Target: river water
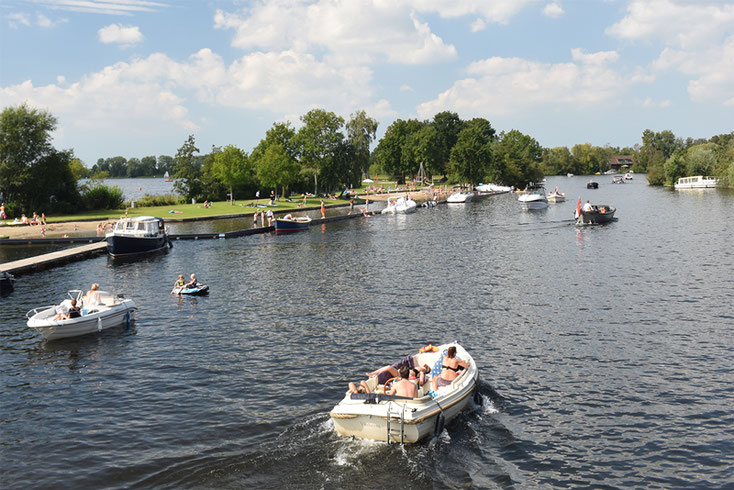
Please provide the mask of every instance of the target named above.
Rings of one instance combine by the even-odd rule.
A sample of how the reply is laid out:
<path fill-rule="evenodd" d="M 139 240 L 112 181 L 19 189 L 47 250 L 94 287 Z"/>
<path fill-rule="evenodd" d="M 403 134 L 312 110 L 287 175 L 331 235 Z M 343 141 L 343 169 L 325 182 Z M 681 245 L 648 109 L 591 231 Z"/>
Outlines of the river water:
<path fill-rule="evenodd" d="M 734 485 L 734 251 L 734 194 L 726 191 L 684 192 L 648 187 L 643 177 L 624 185 L 610 185 L 611 177 L 600 176 L 600 190 L 586 191 L 584 178 L 551 178 L 547 185 L 567 192 L 571 199 L 538 212 L 521 211 L 514 195 L 495 196 L 470 205 L 419 209 L 414 215 L 365 218 L 327 224 L 293 236 L 258 235 L 236 239 L 177 242 L 169 253 L 131 262 L 116 263 L 104 256 L 19 278 L 15 292 L 0 301 L 0 364 L 3 370 L 0 397 L 0 476 L 4 488 L 155 487 L 435 488 L 672 487 L 720 488 Z M 482 404 L 456 417 L 437 438 L 410 447 L 346 439 L 336 436 L 327 413 L 343 395 L 348 382 L 425 344 L 457 340 L 471 351 L 479 367 Z M 95 281 L 138 302 L 137 320 L 131 327 L 65 341 L 46 342 L 25 327 L 25 311 L 60 300 L 67 289 L 87 287 Z M 569 221 L 579 197 L 617 206 L 617 221 L 605 226 L 577 228 Z M 211 287 L 210 297 L 173 299 L 168 293 L 177 274 L 194 272 Z"/>

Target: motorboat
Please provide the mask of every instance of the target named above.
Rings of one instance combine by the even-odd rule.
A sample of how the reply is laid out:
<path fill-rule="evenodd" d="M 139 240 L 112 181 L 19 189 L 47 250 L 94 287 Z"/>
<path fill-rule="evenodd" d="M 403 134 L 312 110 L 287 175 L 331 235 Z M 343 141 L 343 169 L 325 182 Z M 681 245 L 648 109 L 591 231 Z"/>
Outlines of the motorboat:
<path fill-rule="evenodd" d="M 518 197 L 518 201 L 520 202 L 524 209 L 545 209 L 548 205 L 548 199 L 546 195 L 545 188 L 541 185 L 531 183 L 526 188 L 523 194 Z"/>
<path fill-rule="evenodd" d="M 570 178 L 574 176 L 574 174 L 572 173 L 567 173 L 567 177 Z"/>
<path fill-rule="evenodd" d="M 187 287 L 180 288 L 174 288 L 170 294 L 177 295 L 190 295 L 197 296 L 208 295 L 209 291 L 209 286 L 204 284 L 197 283 L 196 285 Z"/>
<path fill-rule="evenodd" d="M 609 169 L 603 173 L 605 174 L 603 175 L 612 175 L 616 173 L 617 172 L 613 169 Z"/>
<path fill-rule="evenodd" d="M 587 184 L 587 189 L 598 189 L 599 185 L 598 182 L 596 182 L 592 180 L 590 180 Z"/>
<path fill-rule="evenodd" d="M 462 204 L 466 203 L 471 202 L 475 194 L 470 190 L 465 190 L 459 189 L 447 197 L 446 202 L 450 204 Z"/>
<path fill-rule="evenodd" d="M 616 176 L 614 176 L 612 182 L 614 184 L 624 184 L 625 182 L 622 176 L 620 175 Z"/>
<path fill-rule="evenodd" d="M 142 216 L 133 218 L 123 217 L 116 223 L 112 231 L 106 234 L 107 250 L 111 256 L 116 257 L 155 252 L 172 246 L 165 229 L 165 224 L 163 218 L 148 216 Z"/>
<path fill-rule="evenodd" d="M 27 326 L 40 333 L 48 340 L 52 340 L 79 336 L 101 331 L 108 328 L 124 324 L 128 325 L 133 321 L 136 308 L 134 301 L 105 291 L 97 290 L 98 295 L 94 303 L 85 304 L 82 300 L 83 292 L 79 290 L 69 290 L 67 298 L 58 305 L 44 306 L 32 309 L 26 315 L 28 319 Z M 76 300 L 76 305 L 82 305 L 80 309 L 80 316 L 62 320 L 54 320 L 58 313 L 68 311 L 71 306 L 71 299 Z"/>
<path fill-rule="evenodd" d="M 685 177 L 679 178 L 677 182 L 674 187 L 676 189 L 693 189 L 712 188 L 716 188 L 718 184 L 718 179 L 714 177 L 710 176 L 692 176 L 690 177 Z"/>
<path fill-rule="evenodd" d="M 475 190 L 481 193 L 507 193 L 512 192 L 513 188 L 509 186 L 502 186 L 491 183 L 485 184 L 480 184 L 474 188 Z"/>
<path fill-rule="evenodd" d="M 454 342 L 438 346 L 435 350 L 411 355 L 414 366 L 429 365 L 434 376 L 440 374 L 444 354 L 450 346 L 456 346 L 456 357 L 469 363 L 468 369 L 462 370 L 457 378 L 448 386 L 438 388 L 436 392 L 430 392 L 432 383 L 426 382 L 418 391 L 418 398 L 412 398 L 389 395 L 389 384 L 394 380 L 387 380 L 384 385 L 378 384 L 377 377 L 368 378 L 367 383 L 371 393 L 346 393 L 343 399 L 331 410 L 330 414 L 335 430 L 339 435 L 385 442 L 415 443 L 434 435 L 439 435 L 445 426 L 473 401 L 477 403 L 480 399 L 477 390 L 478 369 L 474 360 L 462 346 Z"/>
<path fill-rule="evenodd" d="M 615 207 L 603 204 L 598 205 L 592 205 L 590 210 L 584 211 L 583 208 L 577 208 L 576 215 L 576 224 L 580 225 L 595 224 L 603 224 L 611 222 L 613 220 L 616 209 Z"/>
<path fill-rule="evenodd" d="M 398 197 L 388 197 L 387 202 L 387 206 L 380 212 L 383 214 L 406 214 L 414 212 L 417 208 L 417 203 L 413 200 L 404 196 Z"/>
<path fill-rule="evenodd" d="M 14 289 L 14 284 L 15 280 L 14 276 L 5 271 L 0 272 L 0 296 L 4 296 L 10 294 Z"/>
<path fill-rule="evenodd" d="M 556 203 L 565 201 L 565 193 L 561 192 L 559 192 L 556 187 L 553 192 L 547 194 L 547 200 L 550 202 Z"/>
<path fill-rule="evenodd" d="M 276 218 L 274 223 L 276 234 L 278 234 L 307 230 L 310 225 L 312 218 L 306 216 L 300 217 L 293 217 L 287 214 L 284 218 Z"/>
<path fill-rule="evenodd" d="M 633 176 L 631 172 L 629 172 L 625 174 L 624 177 L 625 180 L 633 180 Z"/>

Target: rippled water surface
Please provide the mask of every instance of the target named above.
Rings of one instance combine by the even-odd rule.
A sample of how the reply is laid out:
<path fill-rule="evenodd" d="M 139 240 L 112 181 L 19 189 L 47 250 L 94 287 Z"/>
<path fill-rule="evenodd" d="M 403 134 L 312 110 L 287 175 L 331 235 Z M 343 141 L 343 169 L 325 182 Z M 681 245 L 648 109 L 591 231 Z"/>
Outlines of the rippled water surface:
<path fill-rule="evenodd" d="M 571 200 L 538 212 L 521 212 L 514 195 L 501 195 L 464 206 L 420 209 L 414 215 L 365 218 L 329 224 L 290 236 L 261 235 L 236 239 L 180 242 L 167 254 L 119 264 L 104 256 L 19 278 L 14 293 L 0 301 L 0 364 L 3 370 L 0 397 L 0 478 L 5 488 L 154 487 L 452 488 L 477 487 L 721 487 L 734 485 L 734 251 L 734 194 L 724 191 L 680 192 L 648 187 L 643 178 L 614 187 L 604 175 L 598 191 L 586 191 L 584 178 L 549 178 L 548 187 L 567 191 Z M 438 438 L 406 447 L 339 438 L 327 414 L 344 393 L 346 383 L 425 344 L 454 340 L 469 348 L 479 366 L 483 404 L 461 414 Z M 60 300 L 67 289 L 88 287 L 93 281 L 134 299 L 140 307 L 132 327 L 65 341 L 45 342 L 25 326 L 25 311 Z M 578 197 L 617 206 L 618 220 L 606 226 L 577 228 L 569 221 Z M 177 274 L 194 272 L 212 287 L 210 297 L 173 299 L 168 293 Z"/>

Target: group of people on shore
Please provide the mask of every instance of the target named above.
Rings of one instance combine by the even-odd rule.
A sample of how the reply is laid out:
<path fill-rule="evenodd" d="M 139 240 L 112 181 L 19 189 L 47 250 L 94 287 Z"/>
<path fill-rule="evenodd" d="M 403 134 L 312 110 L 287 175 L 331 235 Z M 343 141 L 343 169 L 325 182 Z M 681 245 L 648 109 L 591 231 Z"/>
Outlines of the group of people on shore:
<path fill-rule="evenodd" d="M 396 362 L 366 374 L 368 379 L 375 378 L 375 386 L 383 385 L 393 381 L 389 394 L 416 399 L 419 395 L 419 388 L 430 381 L 432 386 L 432 391 L 436 392 L 440 387 L 449 386 L 459 375 L 461 371 L 469 367 L 469 363 L 456 358 L 456 347 L 451 345 L 441 357 L 441 373 L 437 376 L 431 376 L 431 369 L 426 363 L 421 367 L 416 367 L 413 356 L 409 355 Z M 358 387 L 353 381 L 348 384 L 349 393 L 371 393 L 367 380 L 361 380 Z"/>

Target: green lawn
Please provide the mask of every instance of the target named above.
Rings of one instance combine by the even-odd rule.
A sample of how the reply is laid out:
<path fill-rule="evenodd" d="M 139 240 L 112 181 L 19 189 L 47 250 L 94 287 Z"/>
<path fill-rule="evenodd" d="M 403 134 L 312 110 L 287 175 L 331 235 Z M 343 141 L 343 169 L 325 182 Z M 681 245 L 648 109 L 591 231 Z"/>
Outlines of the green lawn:
<path fill-rule="evenodd" d="M 303 199 L 294 197 L 293 202 L 282 199 L 276 201 L 277 206 L 266 208 L 250 206 L 252 204 L 267 204 L 270 199 L 248 200 L 240 200 L 231 205 L 227 202 L 214 202 L 210 208 L 205 208 L 203 203 L 129 208 L 127 216 L 155 216 L 173 219 L 208 217 L 213 217 L 234 214 L 252 213 L 256 210 L 264 210 L 271 209 L 275 212 L 282 210 L 300 210 L 298 204 L 303 203 Z M 85 212 L 71 215 L 57 216 L 47 216 L 47 222 L 60 222 L 88 220 L 116 219 L 125 214 L 125 209 L 116 209 Z M 333 200 L 325 199 L 324 202 L 327 207 L 335 205 L 348 204 L 348 200 L 341 199 Z M 308 198 L 306 204 L 301 207 L 320 207 L 320 198 Z M 168 213 L 172 210 L 179 211 L 181 213 Z"/>

